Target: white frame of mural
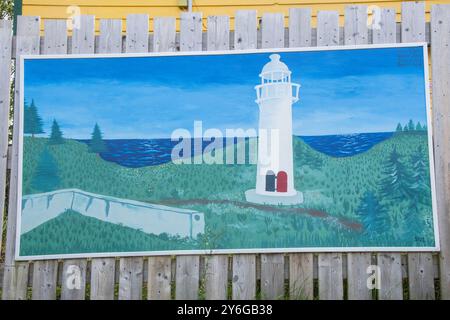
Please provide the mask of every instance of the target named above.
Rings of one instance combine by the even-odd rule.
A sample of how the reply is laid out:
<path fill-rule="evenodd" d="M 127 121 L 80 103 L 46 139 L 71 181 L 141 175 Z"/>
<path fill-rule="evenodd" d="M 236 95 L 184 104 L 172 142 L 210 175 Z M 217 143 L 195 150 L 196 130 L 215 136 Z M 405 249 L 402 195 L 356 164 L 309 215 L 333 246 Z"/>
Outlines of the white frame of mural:
<path fill-rule="evenodd" d="M 428 43 L 398 43 L 394 44 L 360 45 L 289 48 L 216 51 L 171 52 L 155 53 L 131 53 L 109 54 L 33 55 L 20 55 L 19 93 L 20 101 L 19 113 L 18 137 L 14 135 L 14 139 L 19 139 L 18 168 L 16 233 L 15 246 L 16 244 L 15 257 L 16 261 L 78 258 L 146 256 L 179 255 L 222 254 L 268 253 L 348 252 L 440 252 L 436 192 L 434 158 L 432 116 L 431 112 L 428 61 Z M 432 202 L 435 247 L 326 247 L 292 248 L 241 249 L 191 250 L 156 251 L 120 252 L 94 253 L 68 254 L 25 256 L 20 256 L 21 213 L 22 209 L 22 175 L 23 153 L 23 142 L 24 86 L 24 61 L 34 59 L 68 59 L 91 58 L 116 58 L 182 56 L 221 55 L 228 55 L 261 53 L 327 51 L 393 48 L 402 47 L 423 47 L 424 80 L 426 99 L 427 128 Z"/>

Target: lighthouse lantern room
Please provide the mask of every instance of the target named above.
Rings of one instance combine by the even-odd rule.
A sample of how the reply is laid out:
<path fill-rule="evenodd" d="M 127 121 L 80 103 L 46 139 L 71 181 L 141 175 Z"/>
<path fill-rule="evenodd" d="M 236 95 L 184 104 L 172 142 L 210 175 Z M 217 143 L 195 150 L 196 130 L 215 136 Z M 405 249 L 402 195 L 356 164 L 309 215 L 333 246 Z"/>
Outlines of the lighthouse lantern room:
<path fill-rule="evenodd" d="M 260 74 L 261 84 L 256 86 L 256 102 L 259 108 L 258 153 L 256 180 L 256 188 L 246 191 L 246 201 L 258 203 L 291 205 L 303 202 L 303 194 L 295 190 L 294 183 L 293 156 L 292 125 L 292 104 L 299 100 L 299 91 L 300 85 L 291 82 L 291 72 L 285 63 L 281 62 L 279 54 L 272 54 L 269 61 L 263 68 Z"/>

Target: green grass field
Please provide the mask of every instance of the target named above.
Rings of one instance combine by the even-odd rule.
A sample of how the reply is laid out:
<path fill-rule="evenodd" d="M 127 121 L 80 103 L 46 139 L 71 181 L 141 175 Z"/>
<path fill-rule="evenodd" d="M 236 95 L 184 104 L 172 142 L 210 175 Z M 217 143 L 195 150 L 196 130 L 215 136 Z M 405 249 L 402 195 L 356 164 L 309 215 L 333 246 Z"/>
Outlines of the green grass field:
<path fill-rule="evenodd" d="M 141 201 L 195 209 L 205 214 L 206 230 L 196 241 L 143 234 L 121 226 L 103 226 L 104 222 L 96 221 L 72 212 L 61 216 L 44 224 L 22 236 L 21 241 L 21 254 L 31 255 L 57 253 L 138 251 L 183 249 L 329 247 L 388 246 L 434 246 L 434 241 L 428 165 L 427 134 L 417 133 L 400 133 L 376 145 L 365 153 L 343 158 L 334 158 L 313 150 L 299 138 L 294 138 L 295 188 L 304 193 L 304 203 L 300 206 L 283 207 L 251 206 L 245 204 L 244 192 L 255 185 L 256 166 L 248 164 L 242 165 L 176 165 L 171 163 L 141 168 L 127 168 L 104 160 L 96 154 L 88 152 L 87 144 L 68 139 L 63 145 L 47 145 L 47 138 L 24 137 L 23 195 L 68 188 L 75 188 L 94 193 Z M 40 182 L 37 176 L 39 162 L 45 149 L 51 154 L 57 174 L 51 186 Z M 66 232 L 71 237 L 58 237 Z M 311 214 L 317 210 L 321 215 Z M 80 224 L 90 228 L 79 228 Z"/>

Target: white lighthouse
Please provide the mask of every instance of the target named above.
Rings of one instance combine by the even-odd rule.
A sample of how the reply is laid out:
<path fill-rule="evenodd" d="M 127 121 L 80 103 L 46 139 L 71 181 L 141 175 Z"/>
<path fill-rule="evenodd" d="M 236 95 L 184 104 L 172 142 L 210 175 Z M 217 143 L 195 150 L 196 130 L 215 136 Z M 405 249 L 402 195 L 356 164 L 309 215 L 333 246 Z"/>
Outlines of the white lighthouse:
<path fill-rule="evenodd" d="M 280 55 L 272 54 L 268 63 L 263 68 L 260 74 L 261 84 L 256 86 L 256 102 L 259 106 L 258 156 L 256 180 L 256 188 L 246 191 L 246 200 L 250 202 L 279 205 L 277 204 L 288 205 L 303 203 L 303 194 L 295 190 L 294 183 L 292 128 L 292 104 L 298 101 L 299 85 L 291 82 L 291 72 L 285 63 L 280 61 Z"/>

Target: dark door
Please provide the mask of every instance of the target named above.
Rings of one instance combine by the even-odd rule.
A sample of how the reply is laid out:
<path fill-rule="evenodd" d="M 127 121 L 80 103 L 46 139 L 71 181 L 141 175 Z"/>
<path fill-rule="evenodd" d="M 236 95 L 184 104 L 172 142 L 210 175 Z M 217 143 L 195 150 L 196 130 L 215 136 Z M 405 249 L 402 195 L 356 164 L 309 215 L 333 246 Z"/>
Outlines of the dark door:
<path fill-rule="evenodd" d="M 275 190 L 275 179 L 276 179 L 275 175 L 273 171 L 269 170 L 266 174 L 266 180 L 265 191 L 274 192 Z"/>
<path fill-rule="evenodd" d="M 279 171 L 277 175 L 277 192 L 287 192 L 287 173 L 284 171 Z"/>

